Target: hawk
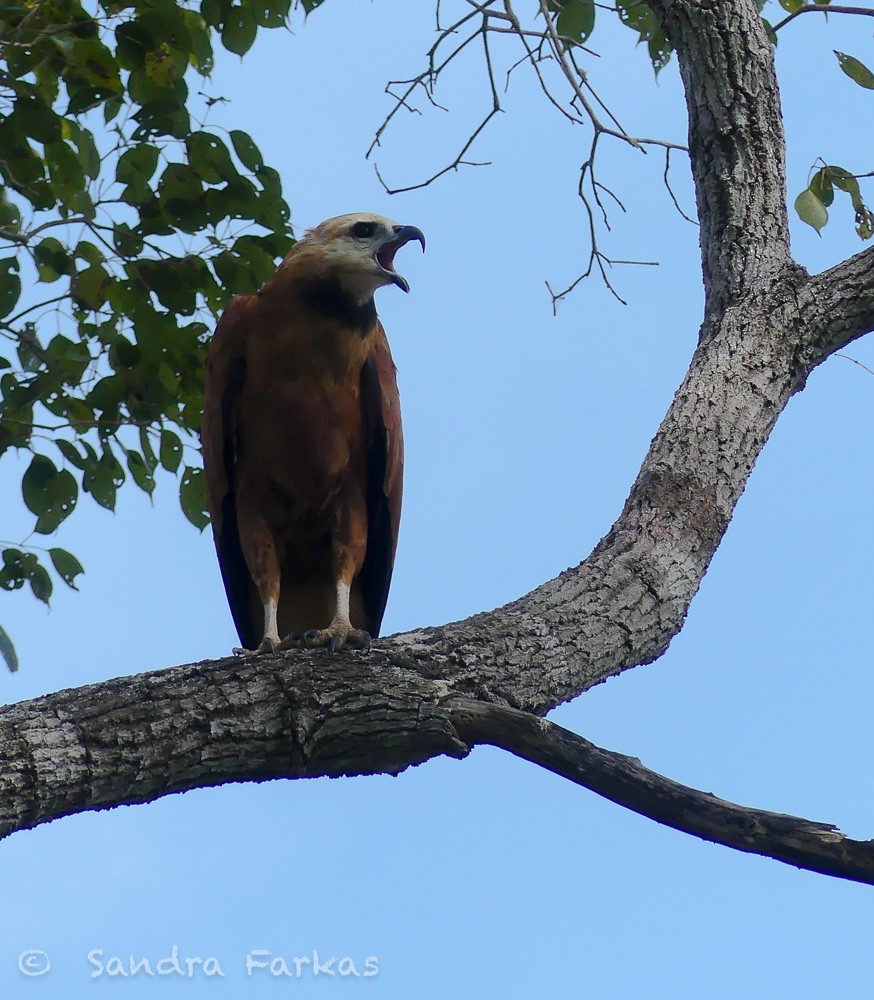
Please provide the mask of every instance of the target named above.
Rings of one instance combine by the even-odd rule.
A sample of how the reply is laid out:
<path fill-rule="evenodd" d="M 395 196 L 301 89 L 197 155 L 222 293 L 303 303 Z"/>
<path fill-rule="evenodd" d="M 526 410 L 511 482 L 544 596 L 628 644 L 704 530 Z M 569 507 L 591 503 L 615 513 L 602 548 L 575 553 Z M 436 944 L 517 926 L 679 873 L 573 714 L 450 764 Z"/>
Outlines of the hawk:
<path fill-rule="evenodd" d="M 294 646 L 366 647 L 378 636 L 387 600 L 397 542 L 402 496 L 403 444 L 396 371 L 373 298 L 377 288 L 392 284 L 409 292 L 408 282 L 393 268 L 396 251 L 412 240 L 426 247 L 422 231 L 374 214 L 356 213 L 329 219 L 304 235 L 257 294 L 234 297 L 220 319 L 208 352 L 202 437 L 207 500 L 225 590 L 244 653 L 261 653 Z"/>

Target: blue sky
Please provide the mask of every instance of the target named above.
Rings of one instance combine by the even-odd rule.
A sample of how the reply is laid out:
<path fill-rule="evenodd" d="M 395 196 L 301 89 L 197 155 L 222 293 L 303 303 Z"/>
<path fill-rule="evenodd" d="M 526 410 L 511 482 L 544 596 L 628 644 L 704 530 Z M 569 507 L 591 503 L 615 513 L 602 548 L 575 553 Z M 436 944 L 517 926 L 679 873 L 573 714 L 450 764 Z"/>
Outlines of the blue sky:
<path fill-rule="evenodd" d="M 647 821 L 507 754 L 480 748 L 464 762 L 436 760 L 398 776 L 241 785 L 186 793 L 152 804 L 72 817 L 12 837 L 0 844 L 0 992 L 5 997 L 281 996 L 650 998 L 870 996 L 874 983 L 870 957 L 872 891 L 695 840 Z M 660 266 L 616 269 L 623 307 L 594 279 L 578 289 L 553 318 L 544 280 L 561 286 L 585 266 L 584 216 L 573 192 L 591 135 L 560 120 L 522 72 L 513 77 L 505 108 L 472 155 L 493 165 L 449 174 L 430 189 L 387 198 L 363 154 L 389 106 L 384 82 L 419 72 L 434 14 L 402 0 L 330 0 L 306 22 L 262 36 L 247 59 L 221 58 L 212 87 L 231 101 L 214 109 L 211 124 L 248 130 L 281 173 L 299 230 L 344 211 L 375 210 L 424 229 L 429 252 L 404 251 L 397 260 L 413 291 L 382 290 L 377 301 L 398 363 L 407 443 L 405 510 L 386 632 L 458 619 L 516 597 L 585 556 L 614 519 L 694 348 L 702 303 L 696 228 L 678 217 L 661 185 L 662 160 L 617 147 L 604 149 L 603 174 L 629 210 L 615 214 L 607 248 L 616 256 L 660 261 Z M 854 837 L 873 837 L 871 602 L 874 377 L 847 360 L 832 358 L 789 405 L 761 459 L 681 633 L 658 664 L 628 672 L 552 713 L 555 721 L 679 780 L 743 803 L 836 823 Z M 0 678 L 7 702 L 114 676 L 224 655 L 236 641 L 209 539 L 184 522 L 170 480 L 154 498 L 123 490 L 115 517 L 85 501 L 57 538 L 87 565 L 79 595 L 58 587 L 50 614 L 24 594 L 3 595 L 2 618 L 17 642 L 23 670 Z M 801 17 L 782 34 L 778 57 L 789 145 L 789 186 L 794 198 L 817 155 L 852 169 L 869 170 L 871 97 L 838 72 L 833 48 L 871 61 L 867 19 Z M 630 131 L 684 141 L 686 120 L 675 65 L 655 83 L 644 53 L 616 29 L 597 39 L 591 78 Z M 405 117 L 385 138 L 378 163 L 391 184 L 416 182 L 451 157 L 489 97 L 472 56 L 442 92 L 451 112 Z M 803 265 L 816 271 L 861 248 L 839 202 L 823 238 L 796 222 L 793 249 Z M 214 959 L 224 976 L 90 977 L 112 956 L 160 961 L 177 945 L 179 958 Z M 246 976 L 246 956 L 257 949 L 285 959 L 347 957 L 360 973 L 376 957 L 378 975 L 278 977 L 261 968 Z M 20 467 L 3 460 L 4 538 L 19 539 L 31 523 L 17 498 Z M 25 978 L 17 959 L 28 948 L 50 955 L 51 973 Z M 693 205 L 687 168 L 678 157 L 673 177 L 682 204 Z M 874 353 L 864 340 L 846 353 L 874 368 Z"/>

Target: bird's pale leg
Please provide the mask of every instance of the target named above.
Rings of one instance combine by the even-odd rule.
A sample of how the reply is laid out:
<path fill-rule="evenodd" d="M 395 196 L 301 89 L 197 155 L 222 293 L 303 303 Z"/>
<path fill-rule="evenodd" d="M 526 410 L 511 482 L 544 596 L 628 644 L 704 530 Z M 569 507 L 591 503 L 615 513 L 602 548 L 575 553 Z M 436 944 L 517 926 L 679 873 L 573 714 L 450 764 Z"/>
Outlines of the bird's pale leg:
<path fill-rule="evenodd" d="M 336 604 L 333 619 L 325 629 L 312 629 L 303 634 L 302 638 L 308 647 L 329 647 L 333 653 L 347 645 L 362 649 L 370 649 L 371 637 L 369 633 L 353 626 L 350 619 L 350 597 L 351 583 L 341 578 L 336 581 Z"/>
<path fill-rule="evenodd" d="M 253 655 L 261 653 L 270 653 L 276 651 L 280 646 L 280 638 L 278 634 L 277 611 L 277 602 L 269 598 L 264 604 L 264 634 L 261 642 L 257 648 L 253 650 L 237 647 L 232 650 L 235 655 Z"/>
<path fill-rule="evenodd" d="M 238 655 L 250 655 L 273 652 L 280 646 L 280 638 L 278 633 L 277 612 L 279 595 L 280 568 L 272 537 L 267 529 L 261 524 L 256 522 L 251 524 L 241 523 L 241 538 L 244 542 L 244 550 L 249 571 L 263 605 L 264 615 L 264 628 L 263 637 L 258 647 L 253 650 L 235 648 L 234 653 Z"/>
<path fill-rule="evenodd" d="M 353 626 L 350 617 L 350 595 L 352 583 L 364 563 L 367 541 L 367 514 L 363 497 L 356 497 L 346 504 L 342 519 L 332 540 L 332 561 L 336 592 L 335 609 L 331 622 L 323 629 L 314 628 L 302 633 L 295 633 L 284 641 L 290 645 L 304 645 L 312 647 L 329 647 L 333 653 L 347 645 L 363 649 L 370 649 L 371 637 L 368 632 Z"/>

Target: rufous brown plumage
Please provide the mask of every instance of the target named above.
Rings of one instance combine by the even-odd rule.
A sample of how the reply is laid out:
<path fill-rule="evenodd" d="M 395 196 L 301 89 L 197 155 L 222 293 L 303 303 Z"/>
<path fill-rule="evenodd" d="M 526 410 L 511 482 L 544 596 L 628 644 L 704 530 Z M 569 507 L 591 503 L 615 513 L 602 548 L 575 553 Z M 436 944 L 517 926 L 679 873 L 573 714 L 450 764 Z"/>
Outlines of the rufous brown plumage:
<path fill-rule="evenodd" d="M 373 214 L 359 213 L 332 218 L 310 231 L 293 248 L 258 294 L 238 296 L 227 306 L 215 332 L 206 363 L 205 409 L 202 435 L 208 506 L 225 589 L 244 652 L 264 652 L 288 646 L 366 646 L 380 631 L 394 562 L 402 497 L 403 442 L 395 366 L 372 298 L 377 287 L 393 283 L 407 292 L 409 285 L 394 269 L 394 252 L 413 239 L 426 246 L 421 231 Z"/>

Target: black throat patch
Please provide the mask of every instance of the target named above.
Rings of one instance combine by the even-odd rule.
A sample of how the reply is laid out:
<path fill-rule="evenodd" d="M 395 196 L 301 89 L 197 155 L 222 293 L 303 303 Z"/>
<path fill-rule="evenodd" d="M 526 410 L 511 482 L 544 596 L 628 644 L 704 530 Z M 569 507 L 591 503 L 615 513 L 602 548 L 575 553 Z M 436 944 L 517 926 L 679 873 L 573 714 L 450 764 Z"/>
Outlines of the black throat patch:
<path fill-rule="evenodd" d="M 303 292 L 303 298 L 306 305 L 326 318 L 339 322 L 359 332 L 362 337 L 371 330 L 377 319 L 376 308 L 372 297 L 363 304 L 358 304 L 342 287 L 335 278 L 313 280 L 307 283 Z"/>

